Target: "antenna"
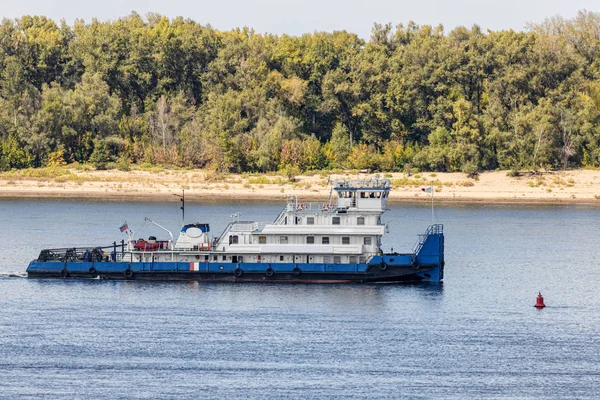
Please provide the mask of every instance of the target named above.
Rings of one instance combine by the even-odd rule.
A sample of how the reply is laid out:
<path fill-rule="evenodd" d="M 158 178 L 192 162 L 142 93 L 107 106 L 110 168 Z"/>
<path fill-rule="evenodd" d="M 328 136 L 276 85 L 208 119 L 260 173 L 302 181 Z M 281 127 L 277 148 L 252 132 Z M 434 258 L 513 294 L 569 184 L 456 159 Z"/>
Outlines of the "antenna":
<path fill-rule="evenodd" d="M 432 225 L 433 225 L 435 221 L 433 220 L 435 219 L 434 216 L 434 198 L 435 188 L 433 183 L 432 182 L 431 189 L 431 199 L 432 217 Z"/>
<path fill-rule="evenodd" d="M 181 207 L 180 208 L 182 211 L 182 225 L 185 225 L 185 192 L 186 191 L 182 190 L 182 195 L 174 194 L 173 195 L 180 198 L 181 203 Z"/>

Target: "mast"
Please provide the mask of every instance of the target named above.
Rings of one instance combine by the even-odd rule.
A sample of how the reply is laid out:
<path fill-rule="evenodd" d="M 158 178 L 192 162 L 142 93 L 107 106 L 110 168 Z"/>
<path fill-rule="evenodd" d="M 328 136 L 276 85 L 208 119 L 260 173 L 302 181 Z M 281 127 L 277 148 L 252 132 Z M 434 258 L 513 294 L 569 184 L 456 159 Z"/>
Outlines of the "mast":
<path fill-rule="evenodd" d="M 432 226 L 434 223 L 434 192 L 435 192 L 433 183 L 432 182 L 431 189 L 431 201 L 432 219 Z"/>
<path fill-rule="evenodd" d="M 185 225 L 185 190 L 182 190 L 182 195 L 174 194 L 173 195 L 180 198 L 181 204 L 180 208 L 182 211 L 182 225 Z"/>

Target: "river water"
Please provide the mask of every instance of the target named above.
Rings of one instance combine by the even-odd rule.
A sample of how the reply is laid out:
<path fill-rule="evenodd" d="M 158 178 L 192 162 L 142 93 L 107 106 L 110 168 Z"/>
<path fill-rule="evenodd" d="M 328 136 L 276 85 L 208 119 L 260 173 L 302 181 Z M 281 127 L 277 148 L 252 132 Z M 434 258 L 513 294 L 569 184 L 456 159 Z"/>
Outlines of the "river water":
<path fill-rule="evenodd" d="M 444 284 L 382 285 L 211 284 L 84 280 L 26 279 L 23 271 L 41 248 L 111 243 L 126 238 L 117 229 L 126 219 L 139 237 L 165 236 L 164 232 L 142 221 L 146 215 L 177 233 L 180 219 L 177 203 L 133 203 L 57 200 L 1 200 L 0 209 L 3 247 L 0 251 L 0 398 L 130 398 L 134 399 L 203 398 L 304 398 L 420 398 L 451 399 L 476 398 L 597 398 L 600 394 L 600 282 L 599 209 L 582 206 L 438 206 L 436 212 L 437 221 L 446 224 L 446 274 Z M 185 221 L 211 222 L 212 234 L 218 236 L 236 211 L 243 220 L 273 221 L 283 203 L 216 203 L 188 203 Z M 409 251 L 432 219 L 427 205 L 393 205 L 384 216 L 391 232 L 384 239 L 384 250 Z M 539 311 L 533 307 L 538 290 L 544 294 L 548 307 Z"/>

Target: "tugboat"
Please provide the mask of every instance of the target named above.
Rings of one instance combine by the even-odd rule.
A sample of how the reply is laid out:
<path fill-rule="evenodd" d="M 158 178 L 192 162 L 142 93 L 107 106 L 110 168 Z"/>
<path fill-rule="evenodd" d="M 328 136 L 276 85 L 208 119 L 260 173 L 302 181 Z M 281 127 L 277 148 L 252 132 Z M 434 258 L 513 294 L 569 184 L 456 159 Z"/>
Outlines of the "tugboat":
<path fill-rule="evenodd" d="M 391 188 L 389 180 L 376 178 L 334 181 L 328 202 L 300 202 L 294 197 L 289 197 L 287 203 L 272 223 L 264 224 L 253 221 L 233 221 L 218 237 L 209 238 L 210 226 L 206 223 L 184 224 L 176 241 L 168 230 L 150 219 L 146 219 L 169 233 L 169 239 L 161 241 L 152 236 L 147 240 L 135 240 L 132 233 L 125 224 L 120 230 L 128 232 L 128 240 L 109 246 L 42 250 L 37 259 L 30 262 L 27 271 L 28 277 L 59 278 L 90 278 L 132 280 L 161 280 L 237 282 L 357 283 L 379 282 L 442 281 L 444 273 L 444 243 L 443 224 L 431 224 L 418 240 L 411 253 L 383 253 L 380 248 L 386 225 L 381 222 Z"/>

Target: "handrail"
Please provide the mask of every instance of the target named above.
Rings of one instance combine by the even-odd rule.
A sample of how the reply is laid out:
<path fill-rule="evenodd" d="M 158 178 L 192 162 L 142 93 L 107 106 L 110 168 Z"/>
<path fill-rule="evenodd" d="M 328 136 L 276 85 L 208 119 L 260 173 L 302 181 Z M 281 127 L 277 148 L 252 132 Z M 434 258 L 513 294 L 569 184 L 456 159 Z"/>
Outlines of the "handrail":
<path fill-rule="evenodd" d="M 443 224 L 433 224 L 429 226 L 424 234 L 419 234 L 418 237 L 419 238 L 417 242 L 413 248 L 413 253 L 418 254 L 421 250 L 426 240 L 430 235 L 443 234 Z"/>

